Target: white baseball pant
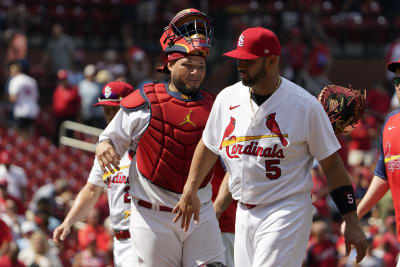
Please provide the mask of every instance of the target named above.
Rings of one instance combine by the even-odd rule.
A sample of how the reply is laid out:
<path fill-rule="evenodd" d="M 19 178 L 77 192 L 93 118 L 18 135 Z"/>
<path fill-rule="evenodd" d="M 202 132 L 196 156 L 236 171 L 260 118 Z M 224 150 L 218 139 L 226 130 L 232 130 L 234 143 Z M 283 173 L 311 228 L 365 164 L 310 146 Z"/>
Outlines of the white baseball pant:
<path fill-rule="evenodd" d="M 130 228 L 132 244 L 132 248 L 137 254 L 137 263 L 133 266 L 158 267 L 196 267 L 206 263 L 219 262 L 225 264 L 224 249 L 222 242 L 221 234 L 214 210 L 211 201 L 202 205 L 199 218 L 199 224 L 194 224 L 193 217 L 188 231 L 184 232 L 181 228 L 181 223 L 180 219 L 176 224 L 172 221 L 175 216 L 173 213 L 154 209 L 149 209 L 138 205 L 137 201 L 133 200 L 132 211 L 130 218 Z"/>
<path fill-rule="evenodd" d="M 312 222 L 312 209 L 310 193 L 306 192 L 283 199 L 273 203 L 257 205 L 256 207 L 249 209 L 238 203 L 236 216 L 234 257 L 236 266 L 261 267 L 301 267 L 304 260 Z"/>
<path fill-rule="evenodd" d="M 136 258 L 133 250 L 132 249 L 132 243 L 130 238 L 122 240 L 118 240 L 114 237 L 113 249 L 114 261 L 114 265 L 118 267 L 128 267 L 134 266 L 134 259 Z"/>
<path fill-rule="evenodd" d="M 223 244 L 225 248 L 225 254 L 226 266 L 229 267 L 234 267 L 234 250 L 235 234 L 233 233 L 223 232 L 222 234 L 222 238 Z"/>

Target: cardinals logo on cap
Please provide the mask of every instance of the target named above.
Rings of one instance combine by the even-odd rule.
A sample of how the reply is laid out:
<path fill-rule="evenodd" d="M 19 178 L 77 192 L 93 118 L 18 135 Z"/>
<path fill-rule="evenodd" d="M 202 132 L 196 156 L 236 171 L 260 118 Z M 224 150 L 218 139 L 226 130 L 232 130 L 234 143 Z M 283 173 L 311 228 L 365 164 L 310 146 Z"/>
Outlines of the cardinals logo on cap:
<path fill-rule="evenodd" d="M 109 98 L 111 95 L 112 94 L 111 87 L 107 86 L 106 87 L 104 90 L 104 94 L 105 98 Z"/>
<path fill-rule="evenodd" d="M 244 45 L 244 36 L 245 35 L 241 34 L 238 41 L 238 45 L 237 46 L 243 47 Z"/>

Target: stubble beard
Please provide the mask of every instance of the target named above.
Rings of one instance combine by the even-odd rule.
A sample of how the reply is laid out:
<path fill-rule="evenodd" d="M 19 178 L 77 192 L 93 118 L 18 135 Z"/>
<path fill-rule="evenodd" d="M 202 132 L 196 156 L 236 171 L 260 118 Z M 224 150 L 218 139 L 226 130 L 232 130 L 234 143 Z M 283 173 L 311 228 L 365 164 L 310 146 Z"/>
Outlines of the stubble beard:
<path fill-rule="evenodd" d="M 196 96 L 199 92 L 202 86 L 203 82 L 197 87 L 191 86 L 193 87 L 187 87 L 184 82 L 180 79 L 174 78 L 172 81 L 175 87 L 179 92 L 183 94 L 191 97 Z"/>

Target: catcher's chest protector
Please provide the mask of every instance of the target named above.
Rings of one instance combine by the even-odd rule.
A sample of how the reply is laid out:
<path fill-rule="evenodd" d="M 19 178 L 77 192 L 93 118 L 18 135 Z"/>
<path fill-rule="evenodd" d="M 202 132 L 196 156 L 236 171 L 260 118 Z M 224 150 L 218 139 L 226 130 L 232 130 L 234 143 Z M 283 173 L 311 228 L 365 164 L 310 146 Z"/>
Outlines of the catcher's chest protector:
<path fill-rule="evenodd" d="M 148 84 L 143 87 L 142 94 L 147 97 L 146 101 L 151 109 L 151 117 L 149 125 L 139 142 L 137 152 L 137 163 L 140 173 L 155 184 L 170 191 L 181 194 L 187 178 L 189 171 L 193 154 L 198 142 L 201 138 L 203 130 L 206 124 L 214 99 L 213 95 L 203 92 L 201 99 L 189 101 L 176 98 L 168 94 L 164 84 Z M 210 172 L 200 187 L 205 187 L 212 177 Z"/>

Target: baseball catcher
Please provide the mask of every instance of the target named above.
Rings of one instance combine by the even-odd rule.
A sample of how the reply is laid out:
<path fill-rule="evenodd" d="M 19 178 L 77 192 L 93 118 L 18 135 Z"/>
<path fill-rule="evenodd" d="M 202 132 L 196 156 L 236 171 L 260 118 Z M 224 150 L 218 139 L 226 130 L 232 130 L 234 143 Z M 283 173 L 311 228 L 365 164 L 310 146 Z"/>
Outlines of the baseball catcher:
<path fill-rule="evenodd" d="M 347 126 L 351 125 L 354 126 L 362 117 L 365 111 L 366 105 L 366 90 L 359 90 L 351 88 L 344 87 L 337 85 L 329 85 L 324 87 L 320 94 L 319 93 L 318 99 L 324 108 L 327 113 L 335 133 L 337 135 L 341 134 Z"/>

